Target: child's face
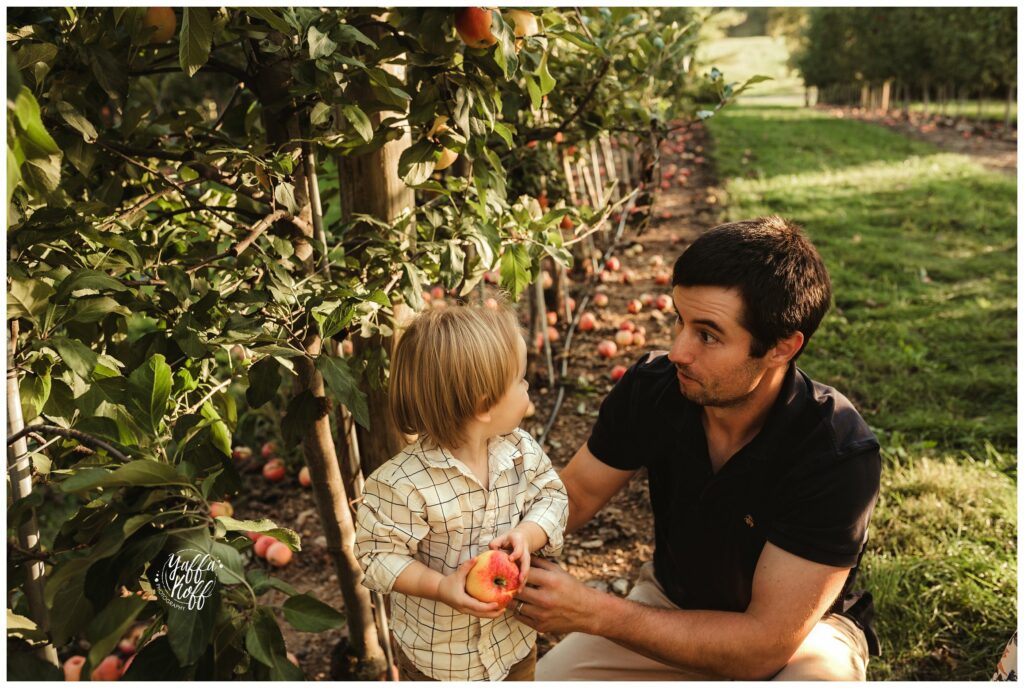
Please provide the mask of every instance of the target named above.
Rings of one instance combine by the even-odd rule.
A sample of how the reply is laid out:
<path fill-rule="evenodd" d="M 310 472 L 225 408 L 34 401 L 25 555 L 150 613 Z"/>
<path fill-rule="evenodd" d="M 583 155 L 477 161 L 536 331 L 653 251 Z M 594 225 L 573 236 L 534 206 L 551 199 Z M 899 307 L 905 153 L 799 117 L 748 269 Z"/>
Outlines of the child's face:
<path fill-rule="evenodd" d="M 525 378 L 527 357 L 525 341 L 520 337 L 517 341 L 518 357 L 519 361 L 518 374 L 512 384 L 494 406 L 489 410 L 495 434 L 506 434 L 512 431 L 518 426 L 525 414 L 529 404 L 528 383 Z"/>

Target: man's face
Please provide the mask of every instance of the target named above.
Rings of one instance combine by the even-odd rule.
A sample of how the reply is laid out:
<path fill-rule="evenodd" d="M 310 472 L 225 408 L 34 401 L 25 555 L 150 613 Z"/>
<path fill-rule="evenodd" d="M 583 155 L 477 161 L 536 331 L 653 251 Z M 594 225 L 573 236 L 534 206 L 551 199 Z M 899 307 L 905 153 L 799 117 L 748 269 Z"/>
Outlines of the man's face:
<path fill-rule="evenodd" d="M 673 327 L 673 341 L 668 358 L 675 364 L 681 394 L 688 399 L 703 406 L 728 407 L 740 405 L 751 395 L 767 371 L 766 358 L 750 358 L 752 335 L 740 324 L 744 303 L 738 290 L 710 286 L 675 286 L 672 294 L 677 317 Z"/>

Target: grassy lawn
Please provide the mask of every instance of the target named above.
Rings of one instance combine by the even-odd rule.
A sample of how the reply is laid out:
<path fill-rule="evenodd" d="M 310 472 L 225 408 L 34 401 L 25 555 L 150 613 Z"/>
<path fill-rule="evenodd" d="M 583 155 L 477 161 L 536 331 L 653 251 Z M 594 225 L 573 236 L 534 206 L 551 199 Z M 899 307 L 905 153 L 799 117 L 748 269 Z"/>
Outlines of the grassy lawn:
<path fill-rule="evenodd" d="M 1003 122 L 1005 118 L 1005 100 L 983 100 L 981 104 L 981 119 Z M 960 116 L 971 119 L 978 118 L 978 102 L 965 101 L 962 108 L 956 100 L 951 102 L 946 107 L 943 114 L 954 117 Z M 925 108 L 923 102 L 911 102 L 908 107 L 913 112 L 923 112 Z M 1017 119 L 1017 106 L 1015 100 L 1011 106 L 1011 122 L 1016 123 Z M 929 114 L 936 114 L 939 110 L 937 103 L 931 102 L 928 108 Z"/>
<path fill-rule="evenodd" d="M 776 213 L 803 224 L 821 252 L 831 272 L 836 302 L 800 362 L 814 378 L 838 388 L 853 400 L 882 440 L 886 462 L 881 497 L 872 522 L 870 551 L 864 558 L 864 584 L 875 593 L 884 656 L 871 660 L 869 679 L 989 679 L 1009 636 L 1016 627 L 1016 178 L 985 170 L 964 156 L 949 154 L 876 126 L 832 118 L 804 109 L 738 106 L 710 120 L 719 172 L 726 187 L 729 220 Z"/>

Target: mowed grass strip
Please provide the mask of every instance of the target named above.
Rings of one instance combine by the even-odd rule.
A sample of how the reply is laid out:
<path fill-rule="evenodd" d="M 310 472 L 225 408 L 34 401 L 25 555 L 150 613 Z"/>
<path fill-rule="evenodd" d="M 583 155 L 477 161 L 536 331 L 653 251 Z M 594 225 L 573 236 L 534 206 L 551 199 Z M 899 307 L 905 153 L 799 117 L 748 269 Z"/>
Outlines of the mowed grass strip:
<path fill-rule="evenodd" d="M 879 126 L 837 119 L 799 108 L 738 107 L 723 112 L 708 123 L 716 142 L 716 161 L 725 187 L 729 221 L 776 213 L 802 224 L 823 255 L 832 276 L 836 302 L 799 363 L 813 377 L 836 387 L 852 399 L 882 440 L 886 462 L 880 499 L 872 522 L 871 545 L 863 563 L 863 582 L 875 595 L 884 656 L 871 661 L 869 679 L 989 679 L 1005 644 L 1016 625 L 1016 177 L 986 170 L 963 156 L 943 153 L 928 144 L 907 139 Z"/>

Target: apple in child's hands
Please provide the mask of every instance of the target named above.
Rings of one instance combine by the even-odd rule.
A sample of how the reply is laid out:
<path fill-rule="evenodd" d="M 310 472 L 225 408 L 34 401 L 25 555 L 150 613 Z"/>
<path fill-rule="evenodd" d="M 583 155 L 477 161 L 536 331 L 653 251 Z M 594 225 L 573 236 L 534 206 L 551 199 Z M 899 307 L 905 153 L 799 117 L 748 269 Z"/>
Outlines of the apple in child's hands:
<path fill-rule="evenodd" d="M 86 661 L 86 657 L 79 655 L 75 655 L 70 657 L 64 662 L 63 669 L 65 681 L 80 681 L 82 668 Z"/>
<path fill-rule="evenodd" d="M 112 681 L 117 680 L 121 677 L 123 665 L 123 660 L 116 655 L 107 655 L 91 673 L 90 680 L 97 681 Z"/>
<path fill-rule="evenodd" d="M 466 592 L 479 601 L 487 603 L 494 602 L 502 609 L 506 608 L 520 588 L 520 570 L 505 551 L 499 550 L 490 550 L 481 554 L 476 558 L 476 562 L 467 575 L 466 584 Z"/>

